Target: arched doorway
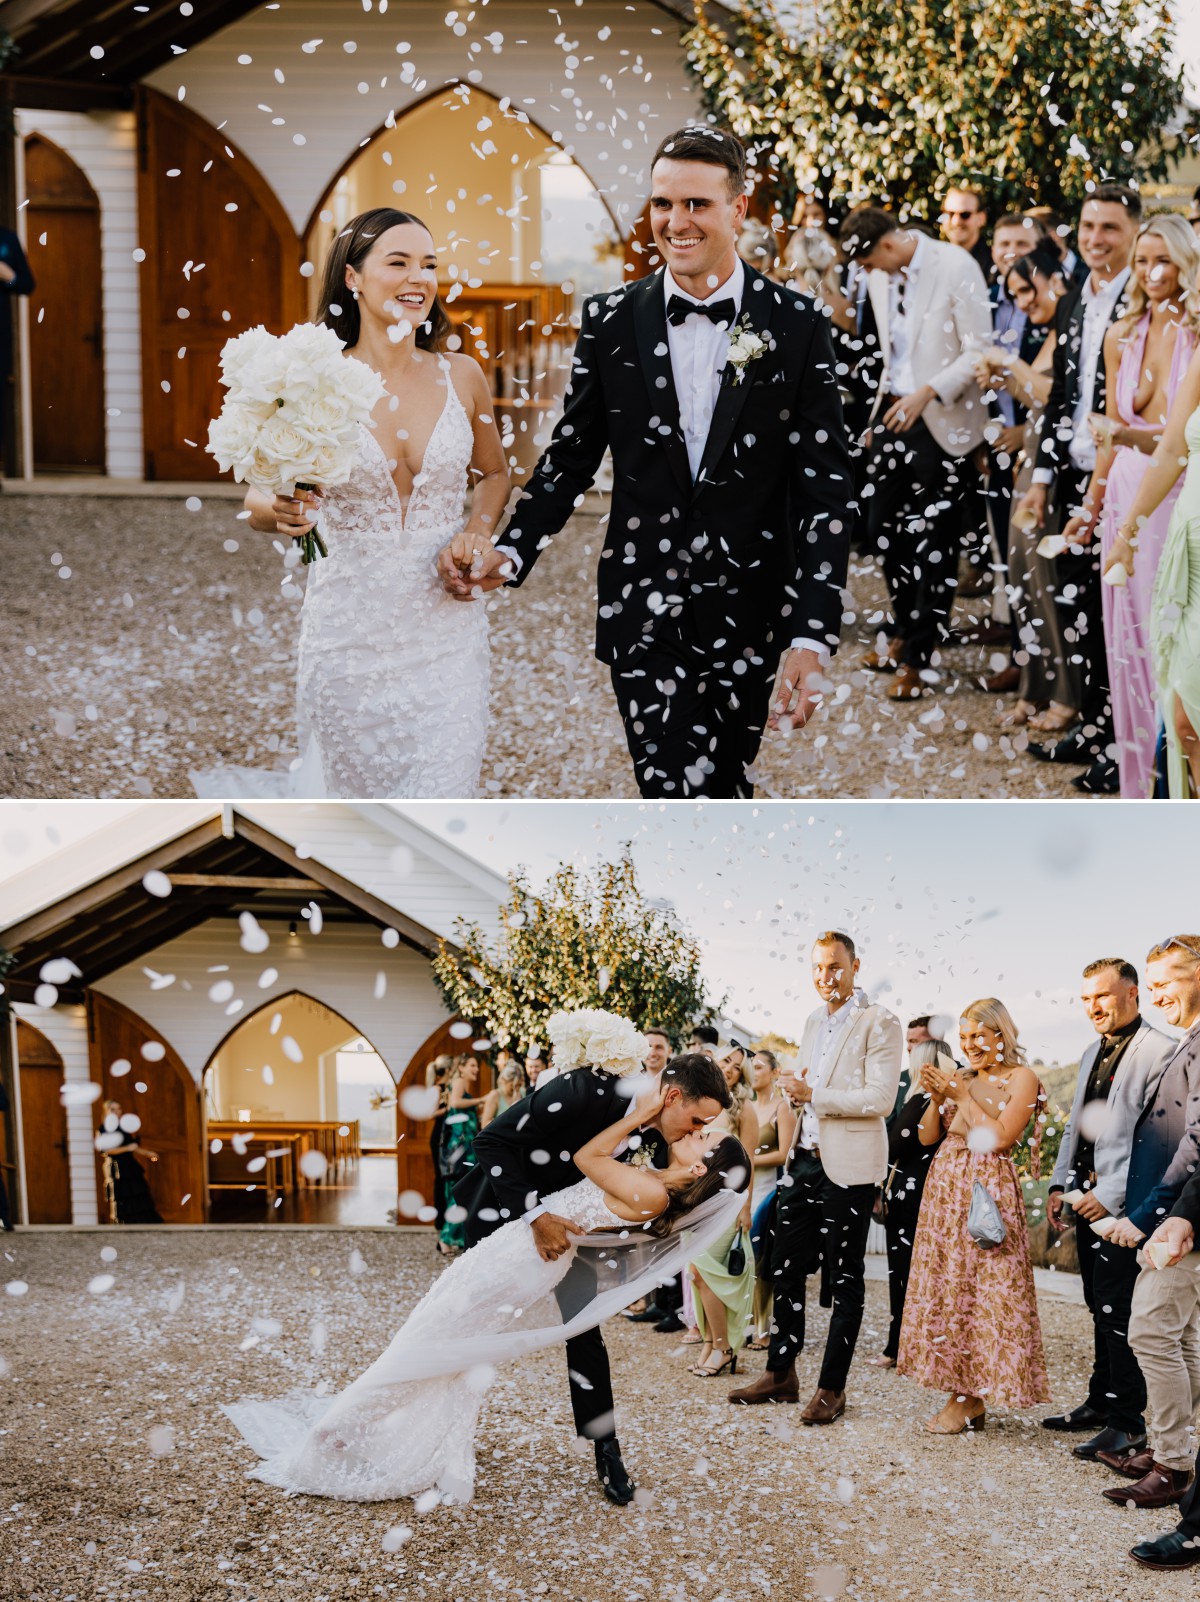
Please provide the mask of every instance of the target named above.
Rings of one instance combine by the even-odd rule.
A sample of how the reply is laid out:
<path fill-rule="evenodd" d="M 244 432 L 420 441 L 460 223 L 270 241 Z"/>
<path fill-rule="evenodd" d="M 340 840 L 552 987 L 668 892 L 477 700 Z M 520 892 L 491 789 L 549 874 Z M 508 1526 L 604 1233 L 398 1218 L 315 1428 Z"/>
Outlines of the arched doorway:
<path fill-rule="evenodd" d="M 25 139 L 24 156 L 28 204 L 26 224 L 30 263 L 37 284 L 29 308 L 33 449 L 35 472 L 105 472 L 105 431 L 100 200 L 84 172 L 67 153 L 39 133 Z"/>
<path fill-rule="evenodd" d="M 235 1025 L 214 1051 L 203 1074 L 204 1115 L 203 1156 L 207 1166 L 208 1215 L 211 1222 L 273 1221 L 342 1224 L 386 1224 L 397 1195 L 395 1085 L 387 1063 L 347 1017 L 306 992 L 294 991 L 268 1002 Z M 313 1151 L 322 1159 L 310 1170 Z"/>
<path fill-rule="evenodd" d="M 540 452 L 544 425 L 556 411 L 565 387 L 565 366 L 574 343 L 569 316 L 582 295 L 618 284 L 622 276 L 622 242 L 616 221 L 585 171 L 540 127 L 486 90 L 461 85 L 433 92 L 376 133 L 346 162 L 316 207 L 305 233 L 306 256 L 316 269 L 310 283 L 310 312 L 316 311 L 325 260 L 336 233 L 357 213 L 382 205 L 411 211 L 427 222 L 439 247 L 443 296 L 462 349 L 477 359 L 487 375 L 514 476 L 524 478 Z"/>
<path fill-rule="evenodd" d="M 144 1167 L 157 1210 L 165 1223 L 199 1223 L 204 1221 L 203 1167 L 199 1149 L 201 1123 L 198 1089 L 187 1067 L 163 1036 L 123 1004 L 96 991 L 88 991 L 88 1026 L 91 1078 L 101 1086 L 101 1095 L 95 1104 L 95 1128 L 99 1131 L 105 1101 L 118 1100 L 124 1113 L 135 1113 L 140 1120 L 139 1141 L 158 1158 Z M 101 1159 L 97 1156 L 97 1185 L 101 1221 L 110 1221 L 104 1188 Z"/>
<path fill-rule="evenodd" d="M 461 1035 L 462 1019 L 449 1019 L 429 1036 L 412 1056 L 397 1086 L 397 1150 L 399 1191 L 419 1194 L 427 1204 L 432 1204 L 437 1178 L 435 1162 L 430 1143 L 434 1122 L 433 1117 L 417 1119 L 405 1111 L 404 1090 L 425 1087 L 427 1066 L 439 1055 L 452 1056 L 470 1051 L 472 1043 L 469 1036 Z M 493 1084 L 492 1069 L 487 1059 L 478 1053 L 480 1062 L 479 1095 L 487 1095 Z"/>
<path fill-rule="evenodd" d="M 21 1117 L 21 1140 L 27 1204 L 26 1222 L 30 1224 L 70 1224 L 72 1213 L 66 1115 L 61 1096 L 65 1070 L 59 1052 L 45 1035 L 20 1019 L 17 1023 L 17 1055 Z M 5 1180 L 15 1212 L 16 1174 L 6 1169 Z"/>

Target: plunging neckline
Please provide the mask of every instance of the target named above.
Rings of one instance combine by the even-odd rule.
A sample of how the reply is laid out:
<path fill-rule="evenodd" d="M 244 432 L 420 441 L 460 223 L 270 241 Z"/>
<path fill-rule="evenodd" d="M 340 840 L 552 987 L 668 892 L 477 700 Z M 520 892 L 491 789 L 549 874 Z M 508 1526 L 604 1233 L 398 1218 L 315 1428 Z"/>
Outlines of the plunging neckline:
<path fill-rule="evenodd" d="M 446 378 L 447 390 L 445 401 L 424 448 L 419 468 L 413 477 L 413 485 L 406 508 L 395 480 L 389 459 L 374 429 L 367 425 L 363 425 L 382 458 L 388 480 L 394 496 L 402 533 L 407 530 L 407 519 L 417 498 L 425 486 L 425 464 L 433 444 L 446 418 L 452 399 L 457 399 L 449 364 L 439 357 L 439 365 Z"/>

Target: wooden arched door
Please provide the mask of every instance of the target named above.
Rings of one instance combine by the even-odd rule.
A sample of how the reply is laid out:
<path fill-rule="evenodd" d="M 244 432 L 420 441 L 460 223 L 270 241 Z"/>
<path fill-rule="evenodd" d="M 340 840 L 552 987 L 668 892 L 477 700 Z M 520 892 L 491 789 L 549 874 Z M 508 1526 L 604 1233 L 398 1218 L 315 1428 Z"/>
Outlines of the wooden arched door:
<path fill-rule="evenodd" d="M 105 472 L 105 433 L 100 200 L 83 171 L 66 152 L 38 133 L 25 139 L 28 253 L 36 287 L 29 304 L 33 450 L 35 472 Z"/>
<path fill-rule="evenodd" d="M 216 128 L 177 102 L 143 86 L 138 95 L 140 165 L 138 195 L 140 241 L 147 254 L 141 280 L 145 469 L 147 479 L 210 479 L 219 476 L 215 460 L 204 451 L 210 421 L 220 409 L 219 353 L 227 338 L 259 323 L 280 334 L 305 316 L 300 241 L 277 196 L 246 156 L 233 148 Z"/>
<path fill-rule="evenodd" d="M 412 1190 L 419 1193 L 427 1203 L 432 1203 L 435 1193 L 436 1171 L 430 1145 L 433 1119 L 415 1120 L 404 1112 L 399 1100 L 407 1088 L 425 1086 L 425 1069 L 431 1060 L 442 1054 L 457 1055 L 470 1050 L 470 1041 L 456 1037 L 450 1030 L 461 1020 L 450 1018 L 425 1040 L 409 1062 L 397 1087 L 396 1131 L 397 1141 L 398 1191 Z M 492 1072 L 488 1060 L 480 1056 L 479 1094 L 484 1096 L 492 1087 Z"/>
<path fill-rule="evenodd" d="M 17 1052 L 21 1115 L 21 1141 L 26 1186 L 27 1224 L 71 1224 L 72 1212 L 66 1114 L 60 1097 L 65 1076 L 62 1059 L 50 1039 L 23 1021 L 17 1021 Z M 11 1203 L 15 1195 L 15 1175 L 5 1172 Z"/>
<path fill-rule="evenodd" d="M 88 1019 L 91 1078 L 102 1086 L 101 1098 L 95 1104 L 95 1127 L 99 1129 L 103 1102 L 115 1098 L 125 1112 L 135 1112 L 141 1120 L 139 1142 L 158 1155 L 158 1161 L 144 1164 L 156 1206 L 165 1223 L 200 1223 L 204 1221 L 204 1167 L 199 1091 L 188 1069 L 162 1035 L 120 1002 L 91 990 L 88 994 Z M 101 1161 L 97 1159 L 97 1181 L 101 1220 L 107 1220 Z M 129 1063 L 129 1072 L 113 1074 L 114 1064 Z M 142 1049 L 150 1046 L 150 1058 Z"/>

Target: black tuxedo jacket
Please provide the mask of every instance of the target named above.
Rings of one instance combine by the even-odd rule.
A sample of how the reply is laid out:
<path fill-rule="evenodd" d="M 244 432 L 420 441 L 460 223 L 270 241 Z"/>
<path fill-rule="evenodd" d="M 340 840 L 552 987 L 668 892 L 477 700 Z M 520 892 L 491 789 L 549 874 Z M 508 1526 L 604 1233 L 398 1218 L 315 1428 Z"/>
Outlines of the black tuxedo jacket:
<path fill-rule="evenodd" d="M 1069 447 L 1075 408 L 1080 396 L 1082 341 L 1084 318 L 1083 290 L 1087 276 L 1071 285 L 1057 306 L 1055 320 L 1056 343 L 1052 360 L 1052 383 L 1045 410 L 1036 466 L 1056 473 L 1070 466 Z M 1089 410 L 1104 412 L 1106 405 L 1106 379 L 1104 354 L 1101 348 Z M 1125 297 L 1123 292 L 1115 301 L 1109 321 L 1114 322 Z"/>
<path fill-rule="evenodd" d="M 476 1164 L 455 1185 L 455 1201 L 467 1210 L 466 1232 L 469 1241 L 477 1240 L 511 1219 L 520 1217 L 541 1199 L 584 1178 L 571 1156 L 583 1144 L 627 1115 L 632 1103 L 618 1090 L 619 1080 L 612 1075 L 581 1068 L 561 1073 L 507 1109 L 478 1133 L 475 1142 Z M 658 1131 L 648 1131 L 643 1138 L 657 1166 L 664 1166 L 669 1150 Z M 480 1217 L 487 1209 L 498 1215 L 493 1218 Z"/>
<path fill-rule="evenodd" d="M 696 482 L 691 475 L 669 355 L 662 272 L 585 303 L 563 415 L 498 544 L 514 547 L 523 565 L 514 582 L 524 582 L 541 550 L 563 526 L 593 479 L 607 447 L 613 452 L 614 488 L 598 575 L 597 656 L 606 663 L 628 662 L 647 647 L 660 627 L 690 603 L 701 635 L 713 643 L 714 666 L 754 649 L 806 636 L 836 645 L 840 633 L 852 518 L 853 483 L 828 320 L 811 302 L 746 267 L 740 315 L 769 343 L 765 353 L 747 365 L 740 384 L 726 367 Z"/>

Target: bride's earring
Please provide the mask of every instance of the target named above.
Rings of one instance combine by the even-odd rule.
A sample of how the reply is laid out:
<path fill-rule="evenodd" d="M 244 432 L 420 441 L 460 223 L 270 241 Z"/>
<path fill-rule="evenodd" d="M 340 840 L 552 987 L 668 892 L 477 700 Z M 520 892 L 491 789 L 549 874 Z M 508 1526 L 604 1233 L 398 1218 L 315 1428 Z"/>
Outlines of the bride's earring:
<path fill-rule="evenodd" d="M 359 298 L 359 291 L 357 287 L 353 287 L 352 290 L 352 297 L 355 302 L 358 302 Z"/>

